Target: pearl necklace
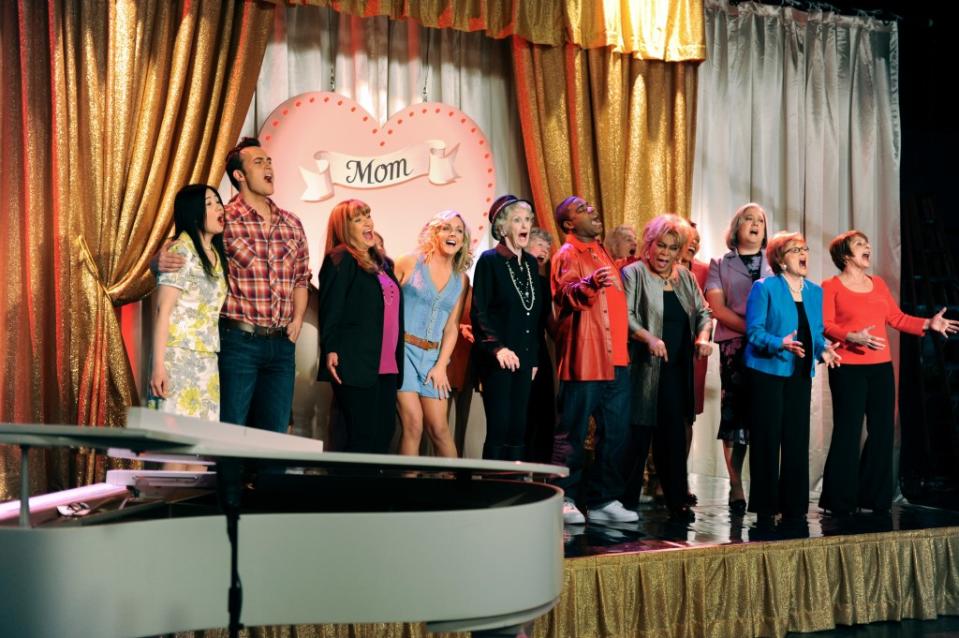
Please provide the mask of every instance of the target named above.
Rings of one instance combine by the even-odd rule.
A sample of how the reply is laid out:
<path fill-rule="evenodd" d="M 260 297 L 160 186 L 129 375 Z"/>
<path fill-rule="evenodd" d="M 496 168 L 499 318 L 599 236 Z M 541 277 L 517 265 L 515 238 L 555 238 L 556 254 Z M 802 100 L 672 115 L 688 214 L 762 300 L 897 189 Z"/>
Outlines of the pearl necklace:
<path fill-rule="evenodd" d="M 507 263 L 507 268 L 512 284 L 520 299 L 521 303 L 528 316 L 535 302 L 535 294 L 530 267 L 522 258 L 522 253 L 519 257 L 520 262 L 519 269 L 521 273 L 525 268 L 526 280 L 526 290 L 522 290 L 512 269 L 509 264 L 510 259 Z"/>
<path fill-rule="evenodd" d="M 804 287 L 805 279 L 801 279 L 798 290 L 792 286 L 789 279 L 783 276 L 787 284 L 787 286 L 793 294 L 800 295 L 800 297 Z"/>

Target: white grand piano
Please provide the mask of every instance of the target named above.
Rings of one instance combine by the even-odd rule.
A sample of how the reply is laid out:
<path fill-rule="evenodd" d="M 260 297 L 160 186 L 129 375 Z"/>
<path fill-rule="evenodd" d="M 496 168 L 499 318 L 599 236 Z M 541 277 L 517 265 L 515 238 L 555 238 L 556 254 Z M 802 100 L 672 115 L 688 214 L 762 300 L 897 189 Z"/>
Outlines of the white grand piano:
<path fill-rule="evenodd" d="M 522 463 L 323 452 L 320 441 L 133 408 L 124 429 L 36 425 L 0 425 L 0 444 L 34 447 L 83 447 L 107 450 L 113 456 L 207 464 L 209 472 L 110 471 L 106 483 L 0 504 L 0 633 L 7 637 L 81 636 L 145 636 L 206 628 L 315 623 L 427 622 L 430 630 L 516 633 L 513 628 L 550 610 L 562 591 L 562 492 L 536 479 L 565 475 L 565 467 Z M 22 484 L 26 494 L 27 455 L 23 453 Z"/>

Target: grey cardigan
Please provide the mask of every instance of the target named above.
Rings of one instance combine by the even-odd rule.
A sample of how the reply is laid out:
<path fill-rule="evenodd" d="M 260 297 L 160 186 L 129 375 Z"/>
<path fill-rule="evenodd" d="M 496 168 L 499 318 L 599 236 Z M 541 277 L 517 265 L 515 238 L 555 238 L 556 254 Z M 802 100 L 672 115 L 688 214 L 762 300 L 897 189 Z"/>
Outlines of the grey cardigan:
<path fill-rule="evenodd" d="M 631 424 L 652 427 L 657 424 L 657 408 L 661 359 L 650 355 L 647 345 L 635 340 L 634 335 L 640 328 L 662 338 L 664 280 L 650 271 L 644 262 L 638 261 L 625 267 L 622 272 L 626 292 L 631 351 Z M 676 268 L 679 281 L 673 281 L 673 288 L 679 302 L 688 315 L 692 342 L 707 327 L 711 328 L 711 313 L 693 276 L 686 268 Z M 690 405 L 678 407 L 688 419 L 694 418 L 692 366 L 690 364 L 689 389 Z"/>

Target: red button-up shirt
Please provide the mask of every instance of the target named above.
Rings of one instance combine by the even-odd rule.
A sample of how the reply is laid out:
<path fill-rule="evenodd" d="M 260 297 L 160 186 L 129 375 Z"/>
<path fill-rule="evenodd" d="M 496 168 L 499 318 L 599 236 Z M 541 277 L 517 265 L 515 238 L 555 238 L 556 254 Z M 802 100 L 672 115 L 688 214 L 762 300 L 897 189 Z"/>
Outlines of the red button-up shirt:
<path fill-rule="evenodd" d="M 271 225 L 267 227 L 264 219 L 237 194 L 225 207 L 225 227 L 223 236 L 228 262 L 228 295 L 221 311 L 222 317 L 266 327 L 284 327 L 293 320 L 293 291 L 297 288 L 306 288 L 310 279 L 308 247 L 306 236 L 301 223 L 295 215 L 278 207 L 272 200 L 267 200 L 271 209 Z"/>
<path fill-rule="evenodd" d="M 551 288 L 556 311 L 558 372 L 561 381 L 592 381 L 611 380 L 615 378 L 615 366 L 628 366 L 628 329 L 626 297 L 619 270 L 601 244 L 596 241 L 585 243 L 568 233 L 564 244 L 552 259 Z M 590 275 L 601 266 L 610 266 L 614 284 L 608 288 L 596 289 L 590 284 Z"/>

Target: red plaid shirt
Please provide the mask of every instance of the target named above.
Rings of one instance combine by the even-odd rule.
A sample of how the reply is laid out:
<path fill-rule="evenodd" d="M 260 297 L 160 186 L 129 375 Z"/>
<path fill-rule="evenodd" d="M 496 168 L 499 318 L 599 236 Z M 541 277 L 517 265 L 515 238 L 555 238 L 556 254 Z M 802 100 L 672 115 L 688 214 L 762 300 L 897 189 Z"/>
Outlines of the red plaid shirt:
<path fill-rule="evenodd" d="M 292 297 L 294 289 L 307 287 L 310 279 L 308 248 L 306 237 L 301 223 L 295 215 L 278 207 L 272 200 L 268 200 L 272 213 L 272 226 L 266 229 L 263 218 L 237 194 L 225 207 L 225 226 L 223 238 L 228 261 L 228 294 L 221 311 L 222 317 L 266 327 L 284 327 L 292 321 L 293 313 Z"/>

